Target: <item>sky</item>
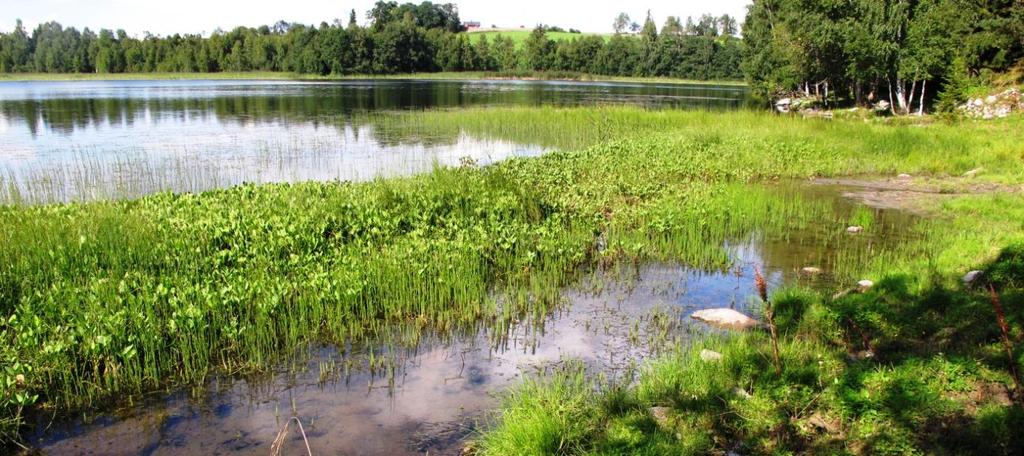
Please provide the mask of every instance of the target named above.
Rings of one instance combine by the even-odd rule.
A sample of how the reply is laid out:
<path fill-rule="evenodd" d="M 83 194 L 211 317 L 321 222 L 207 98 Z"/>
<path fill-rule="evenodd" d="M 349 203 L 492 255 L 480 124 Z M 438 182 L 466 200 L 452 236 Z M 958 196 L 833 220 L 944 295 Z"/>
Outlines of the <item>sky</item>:
<path fill-rule="evenodd" d="M 228 30 L 237 26 L 270 25 L 280 20 L 310 24 L 341 18 L 347 21 L 349 11 L 355 8 L 361 24 L 366 22 L 365 15 L 375 0 L 43 0 L 0 0 L 0 31 L 8 32 L 14 28 L 16 19 L 21 18 L 29 31 L 40 23 L 54 20 L 64 25 L 97 30 L 101 28 L 124 29 L 131 35 L 140 36 L 145 32 L 160 35 L 179 33 L 200 33 L 207 35 L 217 28 Z M 456 0 L 463 21 L 479 21 L 486 27 L 493 25 L 504 28 L 532 27 L 539 23 L 577 29 L 587 32 L 611 32 L 613 19 L 621 12 L 625 12 L 641 24 L 649 8 L 659 27 L 668 15 L 698 17 L 704 13 L 716 15 L 730 14 L 742 22 L 749 0 L 646 0 L 642 1 L 602 0 Z"/>

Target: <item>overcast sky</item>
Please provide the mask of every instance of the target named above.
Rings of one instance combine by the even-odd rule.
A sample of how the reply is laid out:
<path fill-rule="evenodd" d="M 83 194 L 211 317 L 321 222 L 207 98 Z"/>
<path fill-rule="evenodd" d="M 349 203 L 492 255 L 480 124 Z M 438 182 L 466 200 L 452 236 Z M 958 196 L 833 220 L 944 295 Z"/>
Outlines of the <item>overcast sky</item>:
<path fill-rule="evenodd" d="M 80 28 L 124 28 L 129 34 L 138 36 L 145 32 L 162 35 L 177 33 L 209 33 L 218 28 L 228 30 L 238 25 L 248 26 L 269 25 L 280 20 L 310 24 L 341 18 L 347 20 L 349 9 L 355 9 L 361 23 L 365 23 L 365 14 L 375 0 L 57 0 L 0 0 L 0 31 L 10 31 L 19 17 L 30 31 L 39 23 L 53 20 Z M 528 28 L 541 23 L 592 32 L 610 32 L 614 17 L 623 10 L 641 24 L 649 8 L 660 26 L 668 15 L 696 17 L 706 13 L 717 15 L 728 13 L 742 22 L 749 0 L 647 0 L 641 1 L 579 0 L 463 0 L 454 2 L 459 6 L 461 18 L 465 21 L 479 21 L 486 27 L 493 25 L 510 28 L 524 26 Z"/>

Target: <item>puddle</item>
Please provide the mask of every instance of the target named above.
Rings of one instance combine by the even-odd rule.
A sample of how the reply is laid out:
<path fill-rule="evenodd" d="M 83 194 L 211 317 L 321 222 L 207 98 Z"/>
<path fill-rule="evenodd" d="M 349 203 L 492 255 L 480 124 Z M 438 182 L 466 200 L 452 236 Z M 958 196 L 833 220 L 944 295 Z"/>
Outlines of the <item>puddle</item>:
<path fill-rule="evenodd" d="M 267 455 L 279 431 L 292 415 L 300 419 L 313 454 L 356 454 L 365 455 L 460 454 L 464 441 L 486 423 L 497 404 L 497 394 L 525 375 L 548 371 L 571 360 L 581 360 L 593 374 L 601 373 L 612 378 L 629 379 L 644 360 L 677 346 L 708 327 L 690 320 L 689 315 L 697 309 L 727 307 L 758 316 L 753 286 L 754 266 L 763 268 L 771 288 L 796 281 L 820 287 L 839 286 L 829 282 L 836 258 L 849 256 L 838 243 L 863 254 L 884 250 L 900 242 L 914 219 L 898 212 L 871 209 L 872 234 L 856 237 L 835 235 L 846 228 L 837 221 L 807 226 L 781 234 L 755 233 L 728 246 L 734 265 L 721 271 L 702 271 L 671 264 L 646 264 L 637 267 L 585 274 L 578 284 L 563 291 L 565 306 L 540 322 L 522 321 L 505 330 L 490 328 L 449 340 L 423 338 L 416 348 L 391 351 L 394 361 L 370 373 L 368 357 L 380 357 L 386 348 L 318 347 L 299 368 L 288 368 L 257 379 L 216 378 L 200 391 L 180 392 L 86 420 L 49 423 L 48 417 L 39 417 L 29 441 L 48 454 L 160 455 L 165 454 L 202 454 Z M 838 196 L 837 192 L 816 186 L 811 191 L 835 204 L 839 221 L 863 208 Z M 281 454 L 305 454 L 305 443 L 293 421 Z M 823 278 L 801 278 L 799 268 L 810 265 L 823 268 Z"/>

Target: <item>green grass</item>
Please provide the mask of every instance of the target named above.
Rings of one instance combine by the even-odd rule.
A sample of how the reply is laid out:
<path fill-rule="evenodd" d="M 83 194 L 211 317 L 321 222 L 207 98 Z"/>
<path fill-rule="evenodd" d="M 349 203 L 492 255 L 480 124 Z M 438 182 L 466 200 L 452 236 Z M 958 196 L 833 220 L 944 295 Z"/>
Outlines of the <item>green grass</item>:
<path fill-rule="evenodd" d="M 532 29 L 510 30 L 491 30 L 483 29 L 479 31 L 469 32 L 469 36 L 474 40 L 478 40 L 485 36 L 492 42 L 499 36 L 510 39 L 518 46 L 521 46 L 524 41 L 531 35 Z M 557 41 L 570 40 L 590 36 L 598 36 L 604 38 L 606 42 L 613 34 L 601 33 L 581 33 L 557 32 L 547 32 L 547 37 L 552 40 Z"/>
<path fill-rule="evenodd" d="M 478 454 L 702 454 L 737 451 L 747 454 L 805 453 L 812 454 L 1020 454 L 1024 441 L 1016 430 L 1024 424 L 1024 408 L 1008 405 L 1013 385 L 987 291 L 964 289 L 949 272 L 929 269 L 928 260 L 906 257 L 903 266 L 913 265 L 909 274 L 895 268 L 867 293 L 834 298 L 803 289 L 778 289 L 771 297 L 780 314 L 782 374 L 777 376 L 770 362 L 768 336 L 765 332 L 701 339 L 646 366 L 635 386 L 607 385 L 570 372 L 529 380 L 506 394 L 496 423 L 476 441 Z M 1024 335 L 1024 289 L 1019 288 L 1020 271 L 1016 270 L 1024 256 L 1024 234 L 1018 230 L 1002 233 L 1009 247 L 988 266 L 973 264 L 986 270 L 1000 292 L 1013 337 Z M 959 249 L 957 234 L 937 228 L 933 233 L 936 248 Z M 550 436 L 560 424 L 573 446 L 553 447 Z M 703 362 L 698 353 L 705 348 L 724 354 L 721 362 Z M 1007 202 L 970 198 L 975 206 L 1004 207 Z M 865 340 L 872 348 L 875 357 L 856 360 L 849 355 L 866 349 Z M 662 407 L 667 420 L 658 424 L 650 407 Z M 1024 208 L 1019 199 L 1009 205 L 1014 212 Z M 1019 368 L 1024 362 L 1018 346 L 1016 362 Z M 993 271 L 1016 271 L 1008 278 Z M 570 418 L 574 424 L 570 427 L 559 421 Z M 943 215 L 957 215 L 951 207 Z M 558 400 L 548 398 L 558 391 Z"/>
<path fill-rule="evenodd" d="M 919 227 L 921 234 L 892 254 L 875 253 L 863 260 L 837 253 L 850 277 L 867 277 L 879 284 L 869 292 L 832 298 L 831 293 L 789 288 L 772 292 L 780 324 L 783 374 L 773 373 L 767 333 L 697 340 L 677 353 L 647 365 L 635 386 L 609 385 L 571 373 L 530 381 L 509 393 L 491 428 L 476 441 L 479 454 L 703 454 L 737 450 L 745 454 L 804 452 L 814 454 L 1016 454 L 1024 450 L 1024 442 L 1014 430 L 1024 424 L 1024 410 L 1006 405 L 999 392 L 1013 387 L 989 295 L 983 288 L 967 289 L 958 280 L 968 269 L 982 269 L 999 290 L 1014 341 L 1017 368 L 1024 366 L 1024 292 L 1019 267 L 1024 256 L 1024 198 L 1019 194 L 963 195 L 927 205 L 936 219 Z M 672 155 L 695 159 L 698 175 L 682 173 L 681 178 L 714 181 L 758 181 L 771 178 L 908 172 L 936 176 L 957 176 L 971 164 L 985 162 L 995 170 L 985 179 L 1020 185 L 1024 148 L 997 134 L 1020 120 L 1003 124 L 972 123 L 912 125 L 816 121 L 743 114 L 722 115 L 751 117 L 720 126 L 700 122 L 701 113 L 672 133 L 672 113 L 663 113 L 665 125 L 652 121 L 653 131 L 641 133 L 639 138 L 600 145 L 637 159 L 638 169 L 652 163 L 650 157 Z M 571 427 L 572 446 L 554 447 L 533 433 L 559 416 L 573 416 L 587 428 Z M 572 383 L 571 397 L 558 401 L 539 401 L 554 387 Z M 725 361 L 711 364 L 697 356 L 704 347 L 722 352 Z M 649 407 L 666 407 L 669 421 L 658 424 Z M 848 221 L 871 227 L 871 218 L 855 211 Z M 712 201 L 708 206 L 721 208 L 744 197 L 734 196 Z M 875 357 L 855 361 L 849 355 L 871 348 Z M 665 211 L 672 203 L 660 200 L 651 206 Z"/>
<path fill-rule="evenodd" d="M 361 183 L 309 183 L 238 187 L 199 194 L 159 194 L 134 200 L 0 208 L 0 405 L 4 436 L 13 440 L 23 406 L 67 412 L 162 388 L 201 383 L 213 372 L 257 372 L 317 342 L 341 343 L 381 334 L 397 325 L 419 331 L 452 332 L 485 323 L 503 328 L 526 313 L 543 316 L 557 304 L 558 290 L 589 266 L 665 259 L 708 268 L 725 265 L 724 240 L 745 237 L 760 229 L 848 221 L 792 195 L 777 195 L 747 184 L 786 178 L 906 172 L 953 176 L 980 165 L 993 171 L 978 178 L 1001 182 L 1024 182 L 1022 118 L 955 124 L 807 120 L 752 112 L 731 113 L 652 111 L 630 108 L 504 108 L 387 114 L 366 121 L 389 123 L 407 133 L 469 134 L 545 144 L 568 150 L 536 158 L 511 160 L 492 166 L 439 169 L 426 175 Z M 900 323 L 888 323 L 888 312 L 903 311 L 880 294 L 851 297 L 837 308 L 812 295 L 794 298 L 802 312 L 790 312 L 783 352 L 788 369 L 782 380 L 766 375 L 762 335 L 725 343 L 728 370 L 710 374 L 689 372 L 686 354 L 653 368 L 687 379 L 664 386 L 643 379 L 637 392 L 624 390 L 602 409 L 571 400 L 592 390 L 578 378 L 531 384 L 504 409 L 512 416 L 481 441 L 486 453 L 579 452 L 698 451 L 740 441 L 758 451 L 785 448 L 795 439 L 777 433 L 778 423 L 853 371 L 840 371 L 844 325 L 856 317 L 882 348 L 912 313 L 898 314 Z M 931 271 L 949 280 L 962 269 L 994 257 L 998 248 L 1021 238 L 1021 198 L 991 196 L 956 199 L 939 208 L 951 222 L 927 227 L 928 238 L 892 255 L 851 248 L 843 254 L 848 276 L 864 271 L 912 271 L 901 302 L 929 302 Z M 690 405 L 708 414 L 683 414 L 677 424 L 685 439 L 652 428 L 644 407 L 657 403 L 690 412 Z M 724 406 L 716 394 L 736 385 L 754 390 L 756 400 Z M 1004 380 L 993 356 L 989 366 L 970 371 Z M 563 404 L 586 409 L 540 417 L 530 417 Z M 993 426 L 1009 424 L 991 407 Z M 667 403 L 673 387 L 688 392 Z M 860 299 L 878 299 L 877 304 L 856 306 Z M 607 249 L 596 248 L 601 235 L 607 237 Z M 772 395 L 761 400 L 759 387 Z"/>

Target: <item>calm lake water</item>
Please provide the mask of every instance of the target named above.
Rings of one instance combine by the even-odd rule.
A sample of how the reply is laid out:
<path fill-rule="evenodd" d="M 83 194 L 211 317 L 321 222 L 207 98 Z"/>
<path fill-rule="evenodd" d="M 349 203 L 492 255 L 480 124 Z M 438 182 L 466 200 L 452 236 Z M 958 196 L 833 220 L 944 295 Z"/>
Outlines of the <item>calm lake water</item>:
<path fill-rule="evenodd" d="M 427 171 L 437 164 L 451 165 L 468 156 L 481 165 L 509 157 L 535 155 L 545 151 L 544 146 L 448 132 L 407 134 L 384 122 L 366 122 L 366 114 L 403 110 L 489 106 L 586 105 L 625 104 L 657 108 L 736 109 L 749 103 L 747 88 L 734 86 L 520 81 L 353 81 L 327 82 L 263 81 L 79 81 L 71 82 L 0 82 L 0 201 L 38 202 L 133 197 L 162 190 L 198 191 L 241 183 L 313 180 L 362 180 Z"/>

